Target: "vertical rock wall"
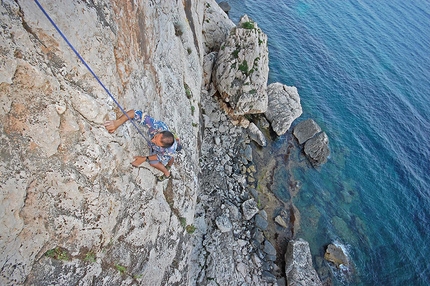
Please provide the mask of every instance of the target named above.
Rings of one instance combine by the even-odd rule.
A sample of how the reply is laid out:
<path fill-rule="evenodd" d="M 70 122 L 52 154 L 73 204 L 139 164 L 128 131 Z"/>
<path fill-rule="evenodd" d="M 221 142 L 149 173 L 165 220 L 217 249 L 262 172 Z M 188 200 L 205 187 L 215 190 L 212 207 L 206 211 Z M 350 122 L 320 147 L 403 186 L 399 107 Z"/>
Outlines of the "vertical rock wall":
<path fill-rule="evenodd" d="M 148 152 L 145 141 L 129 122 L 110 135 L 103 127 L 103 121 L 119 116 L 120 112 L 113 101 L 71 50 L 33 1 L 5 0 L 0 3 L 0 204 L 0 285 L 148 285 L 187 284 L 189 226 L 193 224 L 194 211 L 197 189 L 199 114 L 198 106 L 202 74 L 202 50 L 201 34 L 203 3 L 199 1 L 141 1 L 104 0 L 94 1 L 39 0 L 44 8 L 122 106 L 126 109 L 137 108 L 165 121 L 182 139 L 184 149 L 177 158 L 173 171 L 174 180 L 156 184 L 155 170 L 145 163 L 139 168 L 130 167 L 134 155 L 144 155 Z"/>

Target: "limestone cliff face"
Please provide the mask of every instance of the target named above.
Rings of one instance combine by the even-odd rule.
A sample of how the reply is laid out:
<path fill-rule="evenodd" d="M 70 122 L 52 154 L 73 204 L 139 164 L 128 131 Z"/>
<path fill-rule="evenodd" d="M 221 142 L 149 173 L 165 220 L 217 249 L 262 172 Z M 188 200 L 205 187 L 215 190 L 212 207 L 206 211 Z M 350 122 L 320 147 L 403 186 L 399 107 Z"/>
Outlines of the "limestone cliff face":
<path fill-rule="evenodd" d="M 103 121 L 119 116 L 120 112 L 113 101 L 71 50 L 33 1 L 5 0 L 0 3 L 0 138 L 1 142 L 0 183 L 0 247 L 1 285 L 149 285 L 188 284 L 189 228 L 193 223 L 197 191 L 199 130 L 199 109 L 203 54 L 202 25 L 205 2 L 195 0 L 173 1 L 125 1 L 121 0 L 73 1 L 41 0 L 41 4 L 100 79 L 125 109 L 141 109 L 166 122 L 182 139 L 184 150 L 178 155 L 173 171 L 174 180 L 157 184 L 154 175 L 156 171 L 145 163 L 139 168 L 130 167 L 133 156 L 147 154 L 146 142 L 128 122 L 110 135 L 103 127 Z"/>

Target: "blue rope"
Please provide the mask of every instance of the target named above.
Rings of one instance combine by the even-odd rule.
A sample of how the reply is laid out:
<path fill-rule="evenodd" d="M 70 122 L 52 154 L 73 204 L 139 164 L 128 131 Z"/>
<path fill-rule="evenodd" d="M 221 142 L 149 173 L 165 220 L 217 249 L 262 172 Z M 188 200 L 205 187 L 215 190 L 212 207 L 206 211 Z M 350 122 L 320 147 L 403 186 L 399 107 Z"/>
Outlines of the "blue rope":
<path fill-rule="evenodd" d="M 87 68 L 111 98 L 114 102 L 120 109 L 122 112 L 128 119 L 138 131 L 141 136 L 149 143 L 150 142 L 142 132 L 133 120 L 129 117 L 127 113 L 117 101 L 111 93 L 105 86 L 91 68 L 81 56 L 69 41 L 59 28 L 51 18 L 39 2 L 38 0 L 34 0 L 38 6 L 51 23 L 65 41 L 73 51 L 76 55 Z"/>

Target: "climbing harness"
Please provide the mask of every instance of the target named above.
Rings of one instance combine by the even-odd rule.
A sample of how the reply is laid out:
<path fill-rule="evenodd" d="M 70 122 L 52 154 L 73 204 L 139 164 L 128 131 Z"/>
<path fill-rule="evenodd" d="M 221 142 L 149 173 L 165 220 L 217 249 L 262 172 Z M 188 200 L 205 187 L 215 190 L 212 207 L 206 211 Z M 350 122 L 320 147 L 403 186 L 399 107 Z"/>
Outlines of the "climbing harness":
<path fill-rule="evenodd" d="M 81 56 L 78 52 L 73 46 L 62 32 L 42 6 L 39 2 L 38 0 L 34 0 L 37 5 L 44 14 L 48 19 L 61 36 L 73 51 L 80 60 L 86 67 L 91 73 L 93 76 L 103 88 L 114 102 L 133 125 L 138 131 L 139 134 L 149 143 L 150 143 L 150 141 L 142 132 L 133 120 L 129 117 L 127 113 L 117 101 L 111 93 L 105 86 L 91 68 Z"/>

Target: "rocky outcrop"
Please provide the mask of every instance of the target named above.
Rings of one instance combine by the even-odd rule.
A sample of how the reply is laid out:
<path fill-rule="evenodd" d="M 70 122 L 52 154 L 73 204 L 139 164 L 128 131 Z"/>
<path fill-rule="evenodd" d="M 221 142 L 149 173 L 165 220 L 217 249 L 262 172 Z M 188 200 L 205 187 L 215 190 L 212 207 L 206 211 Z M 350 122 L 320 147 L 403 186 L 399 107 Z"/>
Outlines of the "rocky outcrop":
<path fill-rule="evenodd" d="M 250 19 L 245 15 L 241 19 L 237 26 L 231 30 L 229 35 L 219 50 L 218 57 L 214 67 L 213 76 L 213 80 L 216 88 L 219 92 L 224 101 L 228 102 L 235 115 L 253 114 L 262 113 L 267 110 L 268 101 L 266 87 L 267 89 L 268 70 L 268 56 L 267 37 L 258 26 L 255 22 Z"/>
<path fill-rule="evenodd" d="M 302 109 L 298 92 L 296 87 L 291 86 L 287 86 L 280 83 L 272 83 L 267 87 L 268 99 L 268 107 L 265 115 L 271 124 L 272 129 L 276 132 L 277 135 L 283 135 L 290 127 L 293 121 L 299 117 L 302 113 Z"/>
<path fill-rule="evenodd" d="M 287 285 L 295 285 L 318 286 L 322 286 L 321 280 L 319 278 L 313 266 L 312 259 L 308 242 L 307 242 L 302 239 L 296 240 L 290 240 L 288 244 L 287 251 L 285 255 L 286 270 L 286 275 Z"/>
<path fill-rule="evenodd" d="M 209 54 L 212 52 L 218 52 L 223 44 L 230 33 L 230 31 L 235 25 L 228 17 L 226 13 L 224 13 L 223 9 L 213 1 L 207 1 L 204 5 L 204 12 L 202 26 L 202 32 L 204 43 L 205 54 Z"/>
<path fill-rule="evenodd" d="M 296 138 L 300 144 L 304 144 L 304 152 L 307 157 L 313 166 L 317 167 L 325 163 L 330 155 L 330 150 L 328 145 L 329 141 L 328 137 L 326 133 L 321 131 L 321 129 L 315 121 L 311 119 L 308 119 L 299 123 L 298 123 L 294 129 L 293 133 Z"/>

